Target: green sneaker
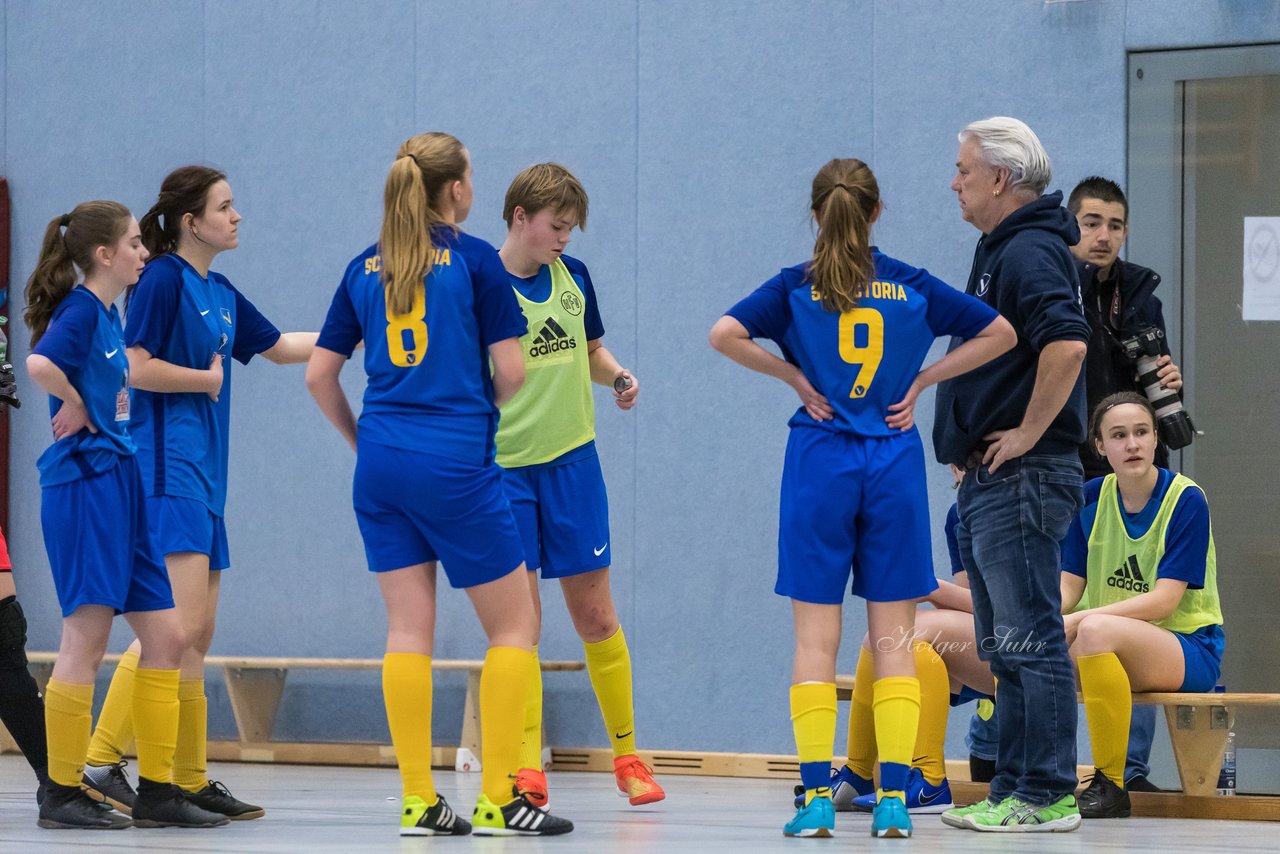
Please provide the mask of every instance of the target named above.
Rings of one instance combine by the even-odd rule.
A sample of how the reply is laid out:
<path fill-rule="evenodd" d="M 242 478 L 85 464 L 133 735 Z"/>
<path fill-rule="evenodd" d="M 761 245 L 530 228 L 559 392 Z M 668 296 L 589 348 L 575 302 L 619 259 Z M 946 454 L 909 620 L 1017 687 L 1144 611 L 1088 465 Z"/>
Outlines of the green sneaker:
<path fill-rule="evenodd" d="M 1048 806 L 1034 806 L 1011 796 L 989 810 L 970 814 L 967 818 L 968 826 L 975 830 L 987 832 L 1069 832 L 1077 829 L 1082 819 L 1074 795 L 1067 795 Z"/>
<path fill-rule="evenodd" d="M 435 804 L 429 807 L 422 798 L 415 795 L 411 795 L 404 798 L 401 815 L 400 836 L 468 835 L 472 829 L 468 822 L 456 816 L 443 796 L 439 796 Z"/>
<path fill-rule="evenodd" d="M 943 823 L 949 826 L 962 829 L 971 829 L 968 820 L 969 816 L 995 808 L 997 804 L 989 799 L 985 799 L 967 806 L 951 808 L 944 811 L 940 816 Z"/>

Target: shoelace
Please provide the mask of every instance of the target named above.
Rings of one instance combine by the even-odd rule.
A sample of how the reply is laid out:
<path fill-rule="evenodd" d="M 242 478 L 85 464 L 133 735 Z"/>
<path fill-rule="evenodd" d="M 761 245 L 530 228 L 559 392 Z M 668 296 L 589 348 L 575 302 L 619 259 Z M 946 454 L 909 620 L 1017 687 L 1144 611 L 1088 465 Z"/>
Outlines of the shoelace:
<path fill-rule="evenodd" d="M 617 769 L 619 773 L 624 773 L 628 771 L 632 772 L 631 776 L 641 776 L 633 770 L 638 766 L 647 776 L 652 777 L 653 772 L 651 767 L 638 758 L 623 765 L 621 768 Z"/>
<path fill-rule="evenodd" d="M 230 799 L 232 797 L 227 787 L 218 781 L 211 781 L 209 783 L 209 787 L 213 788 L 216 792 L 222 796 Z"/>

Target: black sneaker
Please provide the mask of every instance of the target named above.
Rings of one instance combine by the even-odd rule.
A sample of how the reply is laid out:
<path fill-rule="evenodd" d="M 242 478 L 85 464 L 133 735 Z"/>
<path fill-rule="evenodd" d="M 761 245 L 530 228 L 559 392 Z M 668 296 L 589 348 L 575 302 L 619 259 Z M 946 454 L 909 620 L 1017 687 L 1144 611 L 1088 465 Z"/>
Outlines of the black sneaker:
<path fill-rule="evenodd" d="M 128 761 L 122 760 L 118 763 L 100 766 L 86 764 L 84 768 L 81 787 L 92 800 L 104 803 L 126 815 L 131 814 L 136 795 L 124 770 Z"/>
<path fill-rule="evenodd" d="M 234 797 L 224 785 L 216 781 L 211 781 L 204 789 L 194 792 L 183 790 L 183 795 L 192 803 L 204 810 L 226 816 L 232 820 L 251 820 L 265 816 L 265 811 L 262 807 L 241 801 Z"/>
<path fill-rule="evenodd" d="M 1118 786 L 1102 772 L 1096 769 L 1087 786 L 1078 799 L 1079 810 L 1082 817 L 1090 819 L 1130 817 L 1131 811 L 1130 798 L 1125 789 Z"/>
<path fill-rule="evenodd" d="M 38 827 L 54 829 L 98 829 L 111 830 L 128 828 L 132 823 L 129 818 L 118 813 L 103 810 L 78 787 L 63 786 L 51 781 L 45 787 L 45 793 L 39 807 Z"/>
<path fill-rule="evenodd" d="M 156 782 L 140 777 L 133 813 L 134 826 L 146 828 L 157 827 L 212 827 L 228 824 L 230 820 L 224 815 L 202 809 L 190 801 L 182 790 L 175 785 Z"/>
<path fill-rule="evenodd" d="M 990 783 L 994 778 L 996 771 L 996 764 L 994 760 L 987 759 L 971 754 L 969 757 L 970 781 L 976 783 Z"/>
<path fill-rule="evenodd" d="M 1142 792 L 1153 793 L 1166 791 L 1152 783 L 1145 775 L 1137 775 L 1125 783 L 1125 790 L 1128 792 Z"/>
<path fill-rule="evenodd" d="M 498 808 L 485 794 L 480 793 L 472 818 L 472 834 L 478 836 L 529 836 L 558 835 L 571 832 L 574 828 L 572 821 L 544 812 L 535 806 L 521 793 L 513 787 L 514 800 Z"/>

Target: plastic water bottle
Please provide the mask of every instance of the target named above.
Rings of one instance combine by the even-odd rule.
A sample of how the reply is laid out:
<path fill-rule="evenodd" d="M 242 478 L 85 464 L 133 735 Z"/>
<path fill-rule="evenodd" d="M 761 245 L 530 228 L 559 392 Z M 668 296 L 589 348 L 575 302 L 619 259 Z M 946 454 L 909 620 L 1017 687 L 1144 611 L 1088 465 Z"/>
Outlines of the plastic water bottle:
<path fill-rule="evenodd" d="M 1236 755 L 1234 733 L 1230 728 L 1227 734 L 1224 754 L 1215 793 L 1219 796 L 1234 796 L 1236 792 Z M 1214 687 L 1214 693 L 1225 693 L 1225 685 L 1221 681 Z"/>
<path fill-rule="evenodd" d="M 1217 796 L 1233 796 L 1236 792 L 1236 755 L 1234 737 L 1234 732 L 1228 731 L 1225 751 L 1217 785 Z"/>

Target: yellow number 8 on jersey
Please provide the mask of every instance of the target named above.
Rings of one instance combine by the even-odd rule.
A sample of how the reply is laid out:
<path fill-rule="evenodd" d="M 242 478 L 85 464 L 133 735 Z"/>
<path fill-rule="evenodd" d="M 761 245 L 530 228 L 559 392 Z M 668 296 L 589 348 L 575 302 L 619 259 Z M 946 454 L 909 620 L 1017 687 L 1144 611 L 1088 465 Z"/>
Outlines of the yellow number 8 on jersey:
<path fill-rule="evenodd" d="M 425 322 L 425 290 L 418 289 L 414 297 L 414 302 L 410 311 L 404 314 L 394 314 L 388 306 L 385 314 L 388 322 L 386 335 L 389 357 L 394 365 L 402 367 L 413 367 L 420 363 L 428 345 L 428 331 Z"/>
<path fill-rule="evenodd" d="M 860 366 L 849 396 L 856 399 L 864 397 L 869 389 L 883 357 L 884 322 L 882 313 L 873 308 L 858 307 L 841 314 L 839 322 L 839 352 L 843 361 Z M 866 329 L 865 345 L 857 345 L 857 331 L 860 326 Z"/>

